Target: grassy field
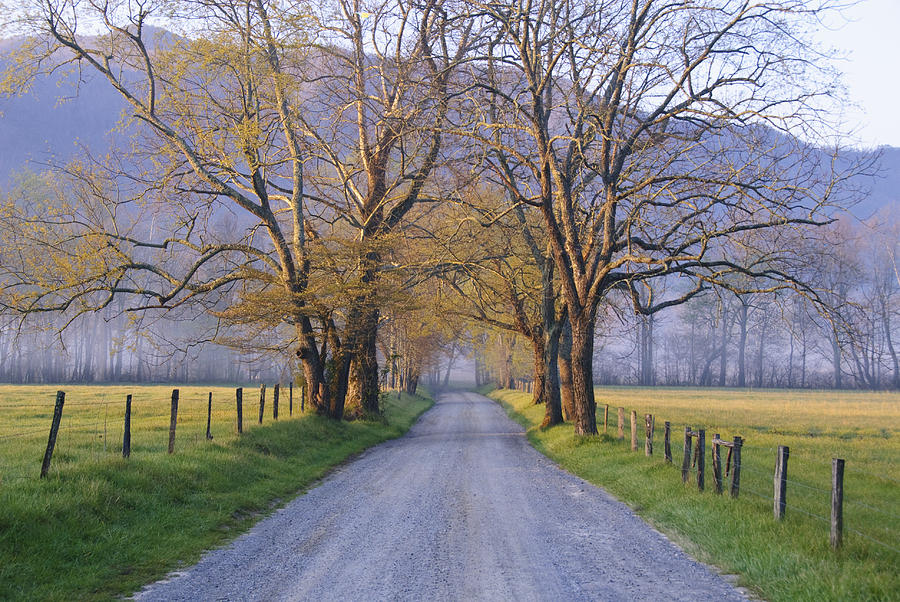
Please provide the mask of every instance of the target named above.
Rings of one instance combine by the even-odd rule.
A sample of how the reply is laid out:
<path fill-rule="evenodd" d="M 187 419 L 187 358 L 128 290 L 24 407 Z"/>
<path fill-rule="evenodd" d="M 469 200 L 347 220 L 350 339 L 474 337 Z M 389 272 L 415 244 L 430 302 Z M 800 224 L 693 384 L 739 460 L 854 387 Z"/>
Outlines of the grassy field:
<path fill-rule="evenodd" d="M 750 391 L 662 388 L 597 388 L 599 438 L 575 439 L 570 425 L 539 430 L 544 408 L 530 405 L 530 395 L 511 391 L 491 392 L 528 431 L 531 443 L 565 468 L 607 489 L 701 560 L 717 565 L 723 572 L 739 575 L 740 583 L 769 600 L 900 600 L 900 464 L 900 393 L 797 391 Z M 708 442 L 716 432 L 729 441 L 737 434 L 744 438 L 740 499 L 713 494 L 711 451 L 707 451 L 706 492 L 698 493 L 693 473 L 690 485 L 682 485 L 680 469 L 684 427 L 706 428 Z M 845 536 L 843 549 L 834 553 L 829 544 L 831 457 L 846 459 L 844 514 Z M 773 519 L 773 472 L 777 445 L 790 446 L 786 518 L 780 523 Z M 655 415 L 654 457 L 644 456 L 643 415 L 647 412 Z M 662 452 L 663 421 L 671 421 L 674 467 L 664 463 Z M 633 408 L 639 415 L 639 452 L 630 452 L 629 414 Z M 624 441 L 616 438 L 617 406 L 627 408 Z M 603 404 L 610 404 L 609 428 L 604 435 Z"/>
<path fill-rule="evenodd" d="M 175 454 L 166 454 L 171 387 L 153 386 L 64 387 L 67 397 L 56 450 L 48 479 L 38 479 L 53 409 L 56 388 L 39 386 L 0 386 L 0 599 L 38 599 L 42 600 L 109 599 L 125 595 L 171 570 L 199 559 L 200 552 L 229 540 L 325 474 L 332 467 L 373 444 L 401 435 L 431 403 L 429 399 L 391 394 L 384 399 L 386 420 L 339 423 L 299 411 L 299 398 L 295 395 L 293 418 L 289 414 L 287 390 L 282 393 L 277 424 L 272 419 L 272 390 L 267 391 L 265 425 L 257 426 L 259 389 L 244 389 L 244 435 L 236 435 L 234 388 L 181 387 Z M 133 394 L 132 451 L 130 460 L 120 457 L 125 394 Z M 205 440 L 208 391 L 213 391 L 212 441 Z"/>

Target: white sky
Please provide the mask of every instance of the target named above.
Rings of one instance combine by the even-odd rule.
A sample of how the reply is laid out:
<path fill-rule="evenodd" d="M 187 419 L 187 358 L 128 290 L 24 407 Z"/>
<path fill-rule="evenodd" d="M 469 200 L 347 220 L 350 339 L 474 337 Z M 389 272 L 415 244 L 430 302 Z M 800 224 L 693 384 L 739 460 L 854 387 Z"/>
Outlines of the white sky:
<path fill-rule="evenodd" d="M 900 0 L 863 0 L 859 4 L 843 11 L 846 21 L 835 20 L 833 29 L 822 31 L 820 37 L 823 43 L 840 51 L 847 57 L 835 64 L 844 74 L 844 81 L 850 101 L 859 106 L 846 108 L 845 120 L 854 130 L 858 142 L 864 146 L 888 145 L 900 148 Z"/>

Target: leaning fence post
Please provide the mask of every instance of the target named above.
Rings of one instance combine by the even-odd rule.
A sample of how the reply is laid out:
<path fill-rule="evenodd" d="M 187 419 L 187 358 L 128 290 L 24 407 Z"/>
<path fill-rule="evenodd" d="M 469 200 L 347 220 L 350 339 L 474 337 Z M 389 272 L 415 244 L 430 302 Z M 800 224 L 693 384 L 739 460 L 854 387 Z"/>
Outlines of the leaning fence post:
<path fill-rule="evenodd" d="M 630 416 L 631 438 L 631 451 L 637 451 L 638 447 L 637 440 L 637 418 L 636 411 L 632 409 Z"/>
<path fill-rule="evenodd" d="M 671 426 L 670 421 L 664 421 L 664 452 L 665 462 L 670 463 L 672 462 L 671 447 L 670 439 L 671 433 Z"/>
<path fill-rule="evenodd" d="M 278 412 L 279 398 L 280 384 L 274 385 L 273 398 L 273 419 L 276 420 L 278 419 Z"/>
<path fill-rule="evenodd" d="M 730 494 L 732 498 L 737 498 L 739 495 L 740 481 L 741 459 L 742 438 L 739 436 L 735 436 L 733 441 L 732 458 L 732 468 L 731 466 L 732 476 L 731 489 Z"/>
<path fill-rule="evenodd" d="M 843 517 L 843 480 L 845 459 L 833 458 L 832 463 L 832 484 L 831 507 L 831 520 L 830 541 L 833 549 L 839 549 L 842 545 Z"/>
<path fill-rule="evenodd" d="M 624 439 L 624 407 L 618 407 L 617 412 L 618 412 L 617 433 L 617 438 L 620 440 Z"/>
<path fill-rule="evenodd" d="M 57 437 L 63 409 L 65 397 L 64 391 L 58 391 L 56 395 L 55 407 L 50 430 L 47 447 L 44 456 L 41 468 L 40 477 L 44 478 L 48 473 Z"/>
<path fill-rule="evenodd" d="M 130 457 L 131 435 L 131 417 L 132 395 L 130 394 L 126 396 L 125 415 L 124 419 L 123 440 L 122 454 L 124 459 Z"/>
<path fill-rule="evenodd" d="M 776 463 L 774 477 L 774 502 L 773 506 L 775 519 L 780 520 L 785 516 L 786 503 L 787 467 L 789 453 L 789 446 L 779 446 L 776 458 Z"/>
<path fill-rule="evenodd" d="M 605 404 L 604 415 L 604 433 L 608 432 L 608 422 L 609 408 L 609 404 Z"/>
<path fill-rule="evenodd" d="M 688 482 L 691 463 L 692 441 L 692 437 L 691 435 L 692 431 L 690 426 L 686 426 L 684 433 L 684 451 L 682 467 L 682 480 L 684 484 Z"/>
<path fill-rule="evenodd" d="M 266 385 L 262 383 L 260 390 L 260 394 L 259 413 L 258 420 L 259 424 L 263 424 L 264 407 L 265 403 L 265 399 Z"/>
<path fill-rule="evenodd" d="M 236 399 L 237 421 L 237 430 L 238 434 L 242 434 L 243 429 L 242 416 L 242 388 L 238 387 L 240 388 L 236 388 Z"/>
<path fill-rule="evenodd" d="M 169 434 L 168 453 L 171 454 L 174 452 L 174 448 L 178 409 L 179 391 L 178 389 L 173 389 L 172 394 L 171 402 L 170 425 Z"/>
<path fill-rule="evenodd" d="M 654 427 L 652 414 L 645 414 L 645 426 L 646 430 L 645 437 L 645 456 L 652 456 L 653 452 L 653 433 Z"/>
<path fill-rule="evenodd" d="M 712 459 L 715 493 L 721 494 L 723 490 L 722 474 L 721 467 L 721 455 L 719 441 L 720 437 L 720 433 L 715 433 L 712 443 Z"/>
<path fill-rule="evenodd" d="M 210 390 L 208 398 L 208 412 L 206 434 L 206 440 L 211 440 L 214 438 L 211 434 L 211 411 L 212 397 L 212 393 Z"/>
<path fill-rule="evenodd" d="M 697 447 L 698 451 L 697 470 L 697 482 L 699 491 L 704 491 L 705 485 L 705 429 L 698 429 L 698 438 Z"/>

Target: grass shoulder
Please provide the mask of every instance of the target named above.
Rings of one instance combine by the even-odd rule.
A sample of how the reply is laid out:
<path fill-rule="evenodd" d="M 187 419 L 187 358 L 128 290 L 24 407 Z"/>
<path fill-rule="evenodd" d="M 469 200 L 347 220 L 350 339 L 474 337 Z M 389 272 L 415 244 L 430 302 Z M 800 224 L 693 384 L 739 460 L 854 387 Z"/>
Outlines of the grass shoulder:
<path fill-rule="evenodd" d="M 541 429 L 544 407 L 532 405 L 530 395 L 508 390 L 500 390 L 489 393 L 516 421 L 525 426 L 532 445 L 567 470 L 605 489 L 699 560 L 714 565 L 723 573 L 738 575 L 738 584 L 769 600 L 847 600 L 851 599 L 896 600 L 900 585 L 896 570 L 897 554 L 858 537 L 849 539 L 841 551 L 833 552 L 828 545 L 828 526 L 795 511 L 782 522 L 773 521 L 771 503 L 746 491 L 736 500 L 712 493 L 711 472 L 707 479 L 707 491 L 699 493 L 694 485 L 682 485 L 679 467 L 665 464 L 659 450 L 651 459 L 644 456 L 642 436 L 639 453 L 631 452 L 627 434 L 624 442 L 603 432 L 602 413 L 599 417 L 601 434 L 596 437 L 574 437 L 572 426 L 568 424 Z M 662 448 L 661 436 L 657 433 L 656 447 Z M 675 460 L 678 465 L 681 451 L 679 446 Z M 772 477 L 769 471 L 768 488 Z"/>
<path fill-rule="evenodd" d="M 0 599 L 116 599 L 173 570 L 197 561 L 204 550 L 226 543 L 325 475 L 333 467 L 373 445 L 402 435 L 433 402 L 428 398 L 391 393 L 383 398 L 384 420 L 337 422 L 310 413 L 246 431 L 243 436 L 190 446 L 174 454 L 135 453 L 128 461 L 112 454 L 80 463 L 71 463 L 42 481 L 35 478 L 0 483 Z"/>

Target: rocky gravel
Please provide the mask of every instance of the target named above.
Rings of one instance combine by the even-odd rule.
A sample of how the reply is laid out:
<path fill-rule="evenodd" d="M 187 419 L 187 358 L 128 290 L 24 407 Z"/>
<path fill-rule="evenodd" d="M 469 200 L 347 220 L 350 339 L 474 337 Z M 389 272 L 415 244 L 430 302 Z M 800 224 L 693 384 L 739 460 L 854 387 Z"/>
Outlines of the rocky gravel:
<path fill-rule="evenodd" d="M 341 468 L 224 548 L 208 552 L 197 565 L 149 586 L 135 596 L 141 600 L 490 600 L 741 600 L 746 598 L 710 568 L 695 561 L 602 490 L 560 469 L 528 444 L 523 431 L 491 400 L 473 393 L 452 392 L 444 395 L 403 438 L 379 445 Z"/>

